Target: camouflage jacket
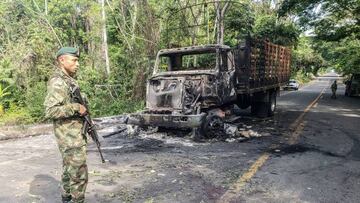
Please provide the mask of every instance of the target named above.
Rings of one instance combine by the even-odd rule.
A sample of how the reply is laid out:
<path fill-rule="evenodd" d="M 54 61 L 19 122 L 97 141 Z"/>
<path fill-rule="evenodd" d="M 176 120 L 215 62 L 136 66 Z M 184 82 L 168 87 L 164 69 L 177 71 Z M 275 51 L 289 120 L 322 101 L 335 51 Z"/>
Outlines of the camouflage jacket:
<path fill-rule="evenodd" d="M 331 85 L 331 89 L 334 91 L 338 90 L 337 89 L 337 85 L 338 84 L 334 83 Z"/>
<path fill-rule="evenodd" d="M 48 119 L 52 119 L 54 122 L 55 135 L 59 144 L 60 150 L 68 148 L 79 147 L 86 145 L 86 137 L 80 133 L 83 126 L 83 119 L 79 116 L 78 112 L 80 108 L 80 104 L 76 103 L 72 103 L 71 91 L 71 87 L 78 85 L 74 79 L 67 75 L 61 70 L 57 69 L 49 81 L 48 85 L 47 94 L 44 104 L 45 108 L 45 117 Z"/>

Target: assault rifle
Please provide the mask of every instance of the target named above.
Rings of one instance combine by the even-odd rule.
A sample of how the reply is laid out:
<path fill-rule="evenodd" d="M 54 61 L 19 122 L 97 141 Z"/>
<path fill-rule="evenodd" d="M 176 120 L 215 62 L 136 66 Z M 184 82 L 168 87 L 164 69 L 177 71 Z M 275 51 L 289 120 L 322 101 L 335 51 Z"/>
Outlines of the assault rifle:
<path fill-rule="evenodd" d="M 105 163 L 105 160 L 102 154 L 101 148 L 101 145 L 99 141 L 99 137 L 94 124 L 90 116 L 89 109 L 86 102 L 83 99 L 80 93 L 80 91 L 79 87 L 75 86 L 73 86 L 71 91 L 72 93 L 72 97 L 74 101 L 74 102 L 78 103 L 86 107 L 87 112 L 85 116 L 83 116 L 84 120 L 84 122 L 82 130 L 82 134 L 84 135 L 88 134 L 92 139 L 96 145 L 100 155 L 102 163 Z"/>

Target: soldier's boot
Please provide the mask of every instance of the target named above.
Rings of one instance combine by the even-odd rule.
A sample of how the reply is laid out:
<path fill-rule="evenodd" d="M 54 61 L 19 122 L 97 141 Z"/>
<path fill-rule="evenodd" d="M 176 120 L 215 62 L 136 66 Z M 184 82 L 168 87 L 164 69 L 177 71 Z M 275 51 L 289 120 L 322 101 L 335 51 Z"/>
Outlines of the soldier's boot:
<path fill-rule="evenodd" d="M 71 203 L 72 201 L 70 200 L 72 200 L 71 196 L 65 196 L 67 197 L 62 196 L 62 203 Z"/>

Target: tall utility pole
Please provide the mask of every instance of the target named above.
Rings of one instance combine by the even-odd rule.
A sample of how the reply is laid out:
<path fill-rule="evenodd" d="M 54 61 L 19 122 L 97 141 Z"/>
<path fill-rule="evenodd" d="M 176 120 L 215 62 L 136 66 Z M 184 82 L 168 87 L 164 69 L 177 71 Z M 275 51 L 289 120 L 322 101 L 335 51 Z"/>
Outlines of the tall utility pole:
<path fill-rule="evenodd" d="M 108 52 L 107 36 L 106 27 L 106 22 L 105 5 L 104 0 L 99 0 L 101 4 L 102 12 L 102 38 L 103 40 L 102 47 L 104 55 L 106 68 L 106 72 L 107 76 L 110 76 L 110 66 Z"/>

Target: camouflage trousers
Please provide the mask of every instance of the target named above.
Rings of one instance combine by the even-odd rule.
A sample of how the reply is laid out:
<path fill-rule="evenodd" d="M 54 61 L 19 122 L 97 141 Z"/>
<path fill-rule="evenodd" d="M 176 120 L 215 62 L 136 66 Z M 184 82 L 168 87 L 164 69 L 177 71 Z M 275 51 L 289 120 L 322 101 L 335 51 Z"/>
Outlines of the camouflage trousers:
<path fill-rule="evenodd" d="M 62 188 L 62 197 L 65 199 L 71 199 L 72 202 L 84 202 L 85 198 L 85 192 L 88 181 L 88 171 L 86 161 L 86 146 L 81 146 L 83 147 L 71 148 L 60 150 L 63 160 Z"/>
<path fill-rule="evenodd" d="M 332 89 L 332 94 L 331 98 L 334 99 L 336 99 L 336 90 L 334 89 Z"/>
<path fill-rule="evenodd" d="M 85 192 L 88 180 L 88 171 L 86 161 L 86 146 L 87 144 L 86 137 L 81 133 L 82 125 L 83 124 L 81 119 L 67 119 L 54 122 L 54 132 L 63 161 L 62 188 L 62 196 L 63 200 L 69 201 L 70 199 L 74 202 L 84 202 L 85 196 Z"/>

